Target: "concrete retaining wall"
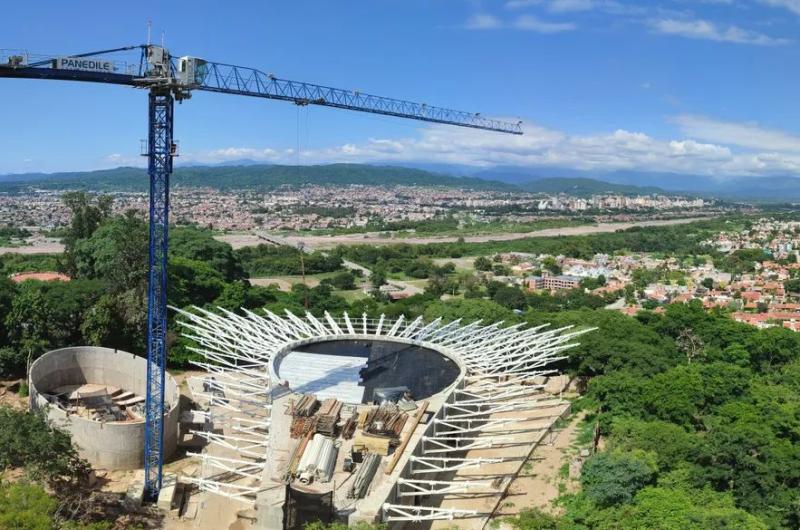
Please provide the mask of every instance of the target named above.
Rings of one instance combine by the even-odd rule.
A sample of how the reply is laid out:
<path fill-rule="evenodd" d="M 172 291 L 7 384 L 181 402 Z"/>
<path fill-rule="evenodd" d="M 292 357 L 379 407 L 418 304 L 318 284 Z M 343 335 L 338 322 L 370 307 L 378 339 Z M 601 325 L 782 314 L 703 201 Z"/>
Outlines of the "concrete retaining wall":
<path fill-rule="evenodd" d="M 145 425 L 144 421 L 131 423 L 104 423 L 70 414 L 49 402 L 42 394 L 64 385 L 100 384 L 121 388 L 142 396 L 146 394 L 147 363 L 145 358 L 121 351 L 105 348 L 88 346 L 59 349 L 46 353 L 32 364 L 29 379 L 30 403 L 32 409 L 43 410 L 53 424 L 69 432 L 81 456 L 89 461 L 93 467 L 101 469 L 135 469 L 143 467 L 143 461 Z M 174 379 L 166 373 L 165 389 L 164 446 L 165 459 L 173 455 L 177 442 L 177 433 L 179 392 Z"/>

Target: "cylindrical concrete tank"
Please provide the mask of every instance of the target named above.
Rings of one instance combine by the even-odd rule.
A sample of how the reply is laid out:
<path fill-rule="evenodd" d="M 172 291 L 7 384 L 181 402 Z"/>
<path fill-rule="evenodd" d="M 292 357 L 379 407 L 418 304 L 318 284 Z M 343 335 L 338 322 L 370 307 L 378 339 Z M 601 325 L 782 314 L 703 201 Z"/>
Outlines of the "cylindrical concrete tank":
<path fill-rule="evenodd" d="M 141 407 L 146 393 L 147 359 L 126 352 L 100 347 L 72 347 L 47 352 L 31 365 L 29 380 L 30 402 L 32 409 L 42 410 L 54 425 L 70 433 L 80 455 L 91 463 L 93 467 L 101 469 L 135 469 L 143 467 L 143 456 L 145 436 L 145 422 L 132 413 L 123 421 L 107 421 L 110 416 L 99 414 L 93 411 L 124 410 Z M 179 392 L 174 379 L 166 373 L 165 384 L 164 450 L 165 459 L 173 454 L 177 443 L 177 435 Z M 99 400 L 99 409 L 89 409 L 90 399 Z M 107 418 L 99 420 L 88 416 Z"/>

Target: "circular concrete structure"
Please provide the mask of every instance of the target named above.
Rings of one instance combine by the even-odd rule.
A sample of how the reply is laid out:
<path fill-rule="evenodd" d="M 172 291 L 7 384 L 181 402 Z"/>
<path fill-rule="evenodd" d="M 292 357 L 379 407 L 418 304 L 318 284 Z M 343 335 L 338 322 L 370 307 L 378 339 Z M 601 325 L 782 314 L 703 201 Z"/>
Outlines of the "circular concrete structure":
<path fill-rule="evenodd" d="M 326 398 L 328 393 L 347 403 L 369 403 L 379 401 L 375 391 L 390 388 L 406 388 L 415 400 L 427 399 L 450 388 L 465 371 L 464 365 L 444 348 L 399 338 L 376 337 L 362 334 L 300 341 L 280 351 L 273 359 L 271 370 L 276 380 L 288 382 L 290 388 L 296 392 L 322 394 Z"/>
<path fill-rule="evenodd" d="M 51 351 L 43 355 L 32 364 L 29 377 L 30 404 L 32 409 L 41 410 L 54 425 L 70 433 L 80 455 L 91 463 L 92 467 L 104 469 L 137 469 L 143 467 L 145 428 L 143 408 L 146 391 L 147 359 L 119 350 L 87 346 L 66 348 Z M 164 457 L 170 457 L 176 448 L 179 392 L 174 379 L 166 373 L 165 384 Z"/>

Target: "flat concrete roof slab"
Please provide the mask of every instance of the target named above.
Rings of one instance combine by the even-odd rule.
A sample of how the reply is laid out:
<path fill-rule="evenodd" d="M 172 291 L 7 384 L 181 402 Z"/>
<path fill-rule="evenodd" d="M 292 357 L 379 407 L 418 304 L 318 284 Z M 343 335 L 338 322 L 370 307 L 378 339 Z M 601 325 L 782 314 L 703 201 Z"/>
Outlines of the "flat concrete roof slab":
<path fill-rule="evenodd" d="M 363 399 L 365 388 L 359 385 L 361 369 L 367 364 L 368 358 L 362 357 L 323 354 L 292 351 L 282 360 L 279 370 L 279 378 L 289 381 L 289 386 L 294 392 L 315 394 L 319 400 L 335 398 L 346 403 L 361 403 Z"/>

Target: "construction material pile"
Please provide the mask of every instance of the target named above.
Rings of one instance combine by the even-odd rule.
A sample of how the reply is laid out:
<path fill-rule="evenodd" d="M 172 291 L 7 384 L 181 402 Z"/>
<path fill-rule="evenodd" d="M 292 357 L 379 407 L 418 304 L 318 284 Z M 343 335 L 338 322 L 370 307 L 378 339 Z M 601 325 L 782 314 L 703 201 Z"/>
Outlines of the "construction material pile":
<path fill-rule="evenodd" d="M 321 434 L 317 433 L 306 447 L 298 464 L 296 473 L 300 482 L 304 484 L 310 484 L 312 480 L 316 479 L 324 483 L 330 481 L 333 474 L 338 452 L 338 448 L 335 444 L 333 439 L 326 437 Z"/>
<path fill-rule="evenodd" d="M 359 424 L 365 432 L 372 434 L 390 437 L 394 439 L 398 439 L 408 417 L 406 413 L 400 410 L 398 406 L 392 403 L 386 403 L 376 408 L 372 408 L 367 410 L 362 423 L 362 417 L 359 417 Z"/>
<path fill-rule="evenodd" d="M 85 384 L 81 385 L 70 385 L 57 388 L 45 395 L 51 403 L 55 403 L 69 414 L 75 414 L 98 422 L 126 422 L 141 421 L 144 415 L 142 408 L 144 397 L 119 388 L 94 384 Z"/>
<path fill-rule="evenodd" d="M 329 436 L 335 436 L 336 426 L 339 420 L 342 404 L 343 403 L 334 398 L 330 398 L 323 401 L 317 413 L 317 419 L 315 428 L 317 432 Z"/>
<path fill-rule="evenodd" d="M 295 439 L 300 438 L 313 431 L 316 427 L 317 417 L 314 413 L 319 403 L 316 397 L 310 394 L 306 394 L 296 403 L 292 400 L 288 413 L 293 416 L 292 423 L 290 427 L 290 438 Z"/>
<path fill-rule="evenodd" d="M 381 459 L 379 455 L 372 453 L 368 453 L 356 472 L 353 483 L 348 492 L 348 498 L 360 499 L 365 497 L 368 491 L 370 485 L 378 469 Z"/>

